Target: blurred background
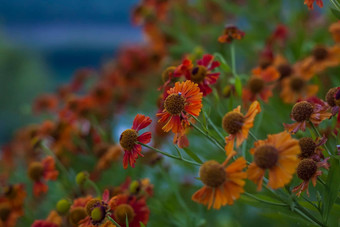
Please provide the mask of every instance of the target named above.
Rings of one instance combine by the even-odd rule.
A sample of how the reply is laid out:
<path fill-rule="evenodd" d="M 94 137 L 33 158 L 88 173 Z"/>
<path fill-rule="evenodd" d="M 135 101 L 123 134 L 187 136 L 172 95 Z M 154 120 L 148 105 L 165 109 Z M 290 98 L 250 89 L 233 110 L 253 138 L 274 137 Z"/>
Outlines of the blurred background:
<path fill-rule="evenodd" d="M 0 143 L 8 141 L 16 128 L 24 124 L 31 123 L 35 121 L 32 117 L 30 103 L 39 94 L 52 91 L 60 84 L 68 81 L 76 69 L 84 67 L 96 68 L 113 57 L 119 45 L 143 41 L 140 28 L 131 26 L 131 10 L 138 0 L 126 0 L 122 1 L 104 0 L 99 1 L 81 0 L 68 1 L 64 0 L 55 1 L 47 0 L 20 0 L 12 1 L 0 0 L 0 7 L 0 139 Z"/>

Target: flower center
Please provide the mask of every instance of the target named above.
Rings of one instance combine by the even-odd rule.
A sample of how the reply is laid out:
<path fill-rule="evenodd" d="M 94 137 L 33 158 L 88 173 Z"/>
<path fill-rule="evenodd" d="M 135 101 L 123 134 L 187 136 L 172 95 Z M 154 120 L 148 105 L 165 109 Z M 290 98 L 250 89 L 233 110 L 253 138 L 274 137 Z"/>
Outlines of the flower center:
<path fill-rule="evenodd" d="M 244 122 L 245 120 L 243 114 L 235 112 L 229 112 L 223 117 L 222 124 L 223 129 L 229 134 L 235 134 L 241 130 Z"/>
<path fill-rule="evenodd" d="M 175 66 L 171 66 L 167 68 L 163 71 L 162 75 L 162 79 L 164 83 L 165 82 L 169 80 L 173 74 L 176 69 L 176 67 Z"/>
<path fill-rule="evenodd" d="M 338 87 L 336 92 L 334 96 L 335 100 L 335 104 L 340 107 L 340 88 Z"/>
<path fill-rule="evenodd" d="M 306 83 L 305 82 L 302 78 L 298 77 L 294 76 L 296 77 L 292 77 L 290 81 L 290 87 L 293 91 L 298 92 L 299 92 L 304 88 Z"/>
<path fill-rule="evenodd" d="M 316 162 L 311 159 L 303 159 L 299 164 L 297 168 L 297 176 L 301 179 L 305 181 L 307 181 L 311 179 L 316 172 L 317 171 L 317 167 Z"/>
<path fill-rule="evenodd" d="M 85 206 L 86 212 L 90 217 L 92 211 L 95 207 L 101 203 L 101 200 L 99 199 L 93 199 L 89 200 L 86 204 L 86 208 Z"/>
<path fill-rule="evenodd" d="M 260 78 L 254 77 L 256 78 L 251 78 L 249 81 L 248 85 L 250 90 L 251 90 L 251 92 L 255 94 L 259 93 L 263 90 L 264 86 L 265 85 L 263 80 Z"/>
<path fill-rule="evenodd" d="M 60 200 L 59 200 L 56 206 L 56 209 L 58 213 L 64 215 L 62 214 L 66 214 L 69 211 L 71 204 L 68 200 L 64 199 Z"/>
<path fill-rule="evenodd" d="M 38 162 L 34 162 L 30 164 L 28 170 L 28 174 L 29 178 L 33 180 L 34 181 L 39 181 L 43 175 L 44 169 L 43 165 L 41 164 L 43 163 Z"/>
<path fill-rule="evenodd" d="M 77 208 L 73 208 L 70 212 L 69 219 L 71 223 L 71 224 L 79 226 L 78 225 L 79 221 L 80 221 L 86 217 L 87 216 L 86 213 L 85 209 L 82 207 L 75 207 Z"/>
<path fill-rule="evenodd" d="M 127 129 L 121 134 L 120 139 L 120 144 L 124 149 L 125 150 L 130 151 L 134 148 L 135 144 L 137 141 L 138 136 L 137 132 L 133 129 Z"/>
<path fill-rule="evenodd" d="M 263 169 L 269 169 L 275 166 L 277 163 L 279 157 L 278 152 L 276 148 L 270 145 L 263 145 L 255 149 L 254 158 L 255 164 L 259 167 Z"/>
<path fill-rule="evenodd" d="M 207 70 L 205 66 L 199 65 L 195 67 L 194 67 L 191 72 L 191 78 L 190 76 L 191 81 L 192 81 L 198 84 L 198 83 L 202 82 L 207 74 Z"/>
<path fill-rule="evenodd" d="M 317 61 L 321 61 L 326 59 L 328 55 L 329 54 L 327 49 L 323 47 L 318 47 L 314 49 L 313 52 L 314 59 Z"/>
<path fill-rule="evenodd" d="M 4 204 L 0 204 L 0 220 L 5 221 L 7 220 L 11 212 L 11 209 L 9 204 L 7 203 L 2 203 Z"/>
<path fill-rule="evenodd" d="M 305 101 L 300 101 L 302 102 L 299 102 L 294 105 L 291 113 L 293 118 L 294 119 L 298 122 L 302 122 L 308 120 L 313 112 L 313 107 L 309 102 Z"/>
<path fill-rule="evenodd" d="M 91 216 L 91 219 L 96 222 L 101 222 L 105 217 L 105 209 L 104 211 L 103 207 L 97 207 L 93 208 L 93 209 L 90 216 Z"/>
<path fill-rule="evenodd" d="M 164 103 L 164 107 L 168 113 L 172 114 L 173 115 L 177 115 L 184 111 L 185 104 L 185 100 L 182 96 L 181 94 L 171 94 L 166 98 Z"/>
<path fill-rule="evenodd" d="M 7 198 L 14 199 L 17 195 L 17 190 L 11 185 L 10 185 L 4 188 L 4 194 Z"/>
<path fill-rule="evenodd" d="M 126 204 L 120 204 L 114 211 L 114 216 L 118 223 L 122 225 L 126 223 L 126 217 L 127 215 L 128 223 L 131 223 L 133 220 L 135 216 L 135 213 L 133 209 L 130 205 Z"/>
<path fill-rule="evenodd" d="M 301 149 L 301 152 L 300 157 L 305 158 L 307 158 L 311 156 L 314 152 L 316 148 L 316 145 L 312 138 L 308 137 L 304 137 L 299 140 L 299 144 Z"/>
<path fill-rule="evenodd" d="M 277 69 L 280 74 L 281 79 L 287 77 L 291 75 L 293 71 L 292 67 L 288 64 L 282 64 L 278 66 Z"/>
<path fill-rule="evenodd" d="M 331 88 L 327 93 L 325 99 L 328 104 L 332 107 L 336 106 L 335 97 L 336 93 L 338 89 L 336 88 Z"/>
<path fill-rule="evenodd" d="M 200 176 L 201 181 L 206 185 L 210 187 L 216 188 L 223 184 L 225 182 L 226 178 L 226 173 L 223 167 L 224 166 L 220 164 L 216 161 L 212 160 L 204 163 L 200 168 L 199 174 Z"/>

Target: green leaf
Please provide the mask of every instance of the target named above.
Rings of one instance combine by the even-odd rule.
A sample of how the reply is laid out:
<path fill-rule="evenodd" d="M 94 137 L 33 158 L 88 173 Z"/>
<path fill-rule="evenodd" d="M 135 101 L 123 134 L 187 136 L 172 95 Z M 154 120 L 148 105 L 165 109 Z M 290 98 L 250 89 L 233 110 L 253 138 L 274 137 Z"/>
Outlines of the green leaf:
<path fill-rule="evenodd" d="M 340 173 L 339 175 L 340 169 L 340 160 L 337 159 L 332 157 L 330 163 L 330 169 L 327 178 L 327 180 L 325 188 L 325 193 L 323 207 L 323 219 L 327 224 L 328 217 L 333 205 L 335 202 L 338 195 L 338 193 L 340 186 Z"/>
<path fill-rule="evenodd" d="M 231 72 L 231 68 L 230 67 L 224 58 L 220 53 L 215 53 L 213 54 L 220 62 L 220 66 L 223 70 L 223 71 L 227 73 Z"/>
<path fill-rule="evenodd" d="M 203 163 L 199 157 L 193 152 L 191 151 L 187 148 L 183 148 L 183 149 L 192 159 L 201 164 Z"/>
<path fill-rule="evenodd" d="M 340 19 L 340 11 L 339 10 L 334 8 L 330 8 L 331 11 L 334 16 L 338 19 Z"/>
<path fill-rule="evenodd" d="M 239 77 L 236 77 L 235 80 L 235 87 L 236 91 L 239 96 L 242 96 L 242 83 Z"/>
<path fill-rule="evenodd" d="M 140 226 L 141 227 L 145 227 L 145 225 L 141 222 L 139 222 Z"/>
<path fill-rule="evenodd" d="M 128 216 L 126 213 L 126 227 L 129 227 L 129 223 Z"/>

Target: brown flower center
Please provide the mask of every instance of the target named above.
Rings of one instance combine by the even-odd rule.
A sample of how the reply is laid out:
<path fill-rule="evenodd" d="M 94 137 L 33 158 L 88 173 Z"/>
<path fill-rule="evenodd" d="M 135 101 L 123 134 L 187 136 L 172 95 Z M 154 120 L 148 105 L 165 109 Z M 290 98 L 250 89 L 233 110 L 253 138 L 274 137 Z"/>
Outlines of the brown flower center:
<path fill-rule="evenodd" d="M 185 101 L 184 96 L 183 98 L 181 94 L 171 94 L 166 98 L 164 103 L 164 107 L 168 113 L 172 114 L 173 115 L 177 115 L 184 111 L 185 103 Z"/>
<path fill-rule="evenodd" d="M 162 75 L 162 79 L 164 83 L 165 82 L 168 81 L 174 72 L 176 68 L 175 66 L 171 66 L 167 68 L 163 71 Z"/>
<path fill-rule="evenodd" d="M 29 178 L 33 180 L 34 181 L 39 181 L 43 175 L 44 169 L 43 165 L 41 164 L 43 163 L 38 162 L 34 162 L 30 164 L 28 170 L 28 174 Z"/>
<path fill-rule="evenodd" d="M 335 104 L 340 107 L 340 90 L 338 87 L 337 90 L 335 94 Z"/>
<path fill-rule="evenodd" d="M 223 184 L 225 182 L 226 178 L 226 173 L 223 166 L 216 161 L 212 160 L 204 163 L 200 168 L 199 174 L 200 176 L 201 181 L 206 185 L 210 187 L 216 188 Z"/>
<path fill-rule="evenodd" d="M 0 220 L 5 221 L 7 220 L 11 212 L 11 208 L 9 204 L 7 203 L 2 203 L 4 204 L 0 204 Z"/>
<path fill-rule="evenodd" d="M 317 166 L 315 161 L 311 159 L 303 159 L 299 164 L 297 168 L 297 176 L 301 179 L 305 181 L 307 181 L 311 179 L 316 172 L 317 170 Z"/>
<path fill-rule="evenodd" d="M 90 216 L 93 209 L 101 203 L 101 200 L 99 199 L 92 199 L 88 201 L 85 208 L 86 209 L 86 213 Z"/>
<path fill-rule="evenodd" d="M 306 101 L 302 101 L 300 102 L 299 102 L 294 105 L 291 113 L 294 120 L 295 120 L 298 122 L 302 122 L 308 120 L 313 112 L 313 105 Z"/>
<path fill-rule="evenodd" d="M 325 99 L 328 104 L 332 107 L 336 106 L 335 97 L 337 90 L 337 88 L 331 88 L 327 93 Z"/>
<path fill-rule="evenodd" d="M 263 145 L 257 148 L 256 149 L 254 155 L 254 161 L 257 166 L 263 169 L 269 169 L 275 166 L 277 163 L 279 157 L 278 152 L 276 148 L 270 145 Z"/>
<path fill-rule="evenodd" d="M 248 86 L 252 93 L 256 94 L 261 92 L 263 90 L 264 86 L 265 85 L 263 80 L 261 78 L 253 77 L 255 78 L 251 78 L 248 83 Z"/>
<path fill-rule="evenodd" d="M 292 67 L 288 64 L 282 64 L 278 66 L 277 69 L 280 74 L 280 77 L 281 79 L 287 77 L 291 75 L 293 71 Z"/>
<path fill-rule="evenodd" d="M 321 61 L 326 59 L 329 54 L 327 49 L 324 47 L 316 47 L 313 51 L 313 55 L 315 60 L 317 61 Z"/>
<path fill-rule="evenodd" d="M 223 129 L 229 134 L 235 134 L 241 130 L 245 119 L 243 115 L 243 114 L 235 112 L 229 112 L 223 117 L 222 124 Z"/>
<path fill-rule="evenodd" d="M 133 220 L 135 216 L 135 213 L 133 209 L 130 205 L 126 204 L 120 204 L 114 211 L 114 216 L 117 222 L 122 225 L 125 225 L 126 221 L 126 215 L 129 223 L 131 223 Z"/>
<path fill-rule="evenodd" d="M 121 134 L 120 139 L 120 144 L 123 148 L 125 150 L 130 151 L 134 148 L 135 144 L 137 141 L 138 135 L 136 131 L 137 130 L 131 129 L 127 129 Z"/>
<path fill-rule="evenodd" d="M 292 91 L 296 92 L 300 92 L 304 88 L 306 83 L 302 78 L 295 76 L 296 77 L 292 77 L 290 81 L 290 87 Z"/>
<path fill-rule="evenodd" d="M 191 78 L 190 76 L 191 81 L 192 81 L 198 84 L 198 83 L 202 82 L 207 74 L 207 70 L 205 66 L 199 65 L 195 67 L 194 67 L 191 72 Z"/>
<path fill-rule="evenodd" d="M 311 156 L 314 152 L 316 148 L 316 145 L 312 138 L 308 137 L 304 137 L 299 140 L 299 144 L 301 149 L 301 152 L 300 157 L 303 158 L 307 158 Z"/>
<path fill-rule="evenodd" d="M 69 220 L 72 225 L 74 225 L 78 226 L 79 221 L 80 221 L 86 217 L 87 216 L 86 211 L 83 207 L 75 207 L 77 208 L 73 208 L 70 212 L 69 216 Z"/>

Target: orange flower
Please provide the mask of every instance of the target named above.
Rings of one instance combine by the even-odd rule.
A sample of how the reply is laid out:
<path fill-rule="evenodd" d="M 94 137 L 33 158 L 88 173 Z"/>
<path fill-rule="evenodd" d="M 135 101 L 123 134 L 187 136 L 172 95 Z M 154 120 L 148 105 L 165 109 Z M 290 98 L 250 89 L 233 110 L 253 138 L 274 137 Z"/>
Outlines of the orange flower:
<path fill-rule="evenodd" d="M 223 164 L 219 164 L 219 163 L 213 160 L 208 161 L 203 164 L 200 168 L 200 179 L 204 184 L 205 186 L 193 194 L 192 199 L 194 201 L 208 206 L 208 210 L 212 207 L 215 209 L 220 209 L 221 206 L 227 205 L 232 205 L 236 199 L 240 198 L 240 194 L 244 192 L 243 186 L 246 184 L 244 180 L 247 176 L 245 171 L 244 173 L 243 170 L 246 166 L 246 162 L 244 158 L 240 157 L 230 164 L 228 166 L 227 164 L 231 158 L 237 152 L 233 152 L 225 161 Z"/>
<path fill-rule="evenodd" d="M 4 187 L 3 193 L 4 191 L 3 197 L 7 199 L 13 209 L 17 211 L 16 212 L 22 215 L 23 213 L 23 209 L 24 201 L 26 197 L 26 191 L 24 190 L 24 186 L 21 184 L 13 184 L 15 185 L 11 185 Z M 2 196 L 0 197 L 1 199 L 2 197 Z"/>
<path fill-rule="evenodd" d="M 336 43 L 340 43 L 340 21 L 338 21 L 330 25 L 329 30 L 329 32 L 331 32 L 333 39 Z"/>
<path fill-rule="evenodd" d="M 298 141 L 292 138 L 288 132 L 282 132 L 277 134 L 272 135 L 268 135 L 267 140 L 260 140 L 255 143 L 255 147 L 250 150 L 250 153 L 254 155 L 254 161 L 249 165 L 247 173 L 248 173 L 248 178 L 258 185 L 257 189 L 261 190 L 262 186 L 263 178 L 267 170 L 269 170 L 269 179 L 268 186 L 274 189 L 282 187 L 290 182 L 295 171 L 299 161 L 298 156 L 300 153 L 300 149 Z"/>
<path fill-rule="evenodd" d="M 230 25 L 228 26 L 226 26 L 224 30 L 223 35 L 221 35 L 218 39 L 219 42 L 222 43 L 231 43 L 234 39 L 239 40 L 240 40 L 244 37 L 245 33 L 237 28 L 236 26 Z"/>
<path fill-rule="evenodd" d="M 310 10 L 313 9 L 313 5 L 315 1 L 316 1 L 316 3 L 321 9 L 323 6 L 323 2 L 322 0 L 305 0 L 304 3 Z"/>
<path fill-rule="evenodd" d="M 112 197 L 109 203 L 109 205 L 112 211 L 111 218 L 115 220 L 119 224 L 123 227 L 126 227 L 126 219 L 127 219 L 130 227 L 140 227 L 140 222 L 146 225 L 149 219 L 150 210 L 148 208 L 144 199 L 138 199 L 134 196 L 131 196 L 122 194 Z"/>
<path fill-rule="evenodd" d="M 58 100 L 57 96 L 49 94 L 43 94 L 45 95 L 41 95 L 35 99 L 33 106 L 33 111 L 36 113 L 47 112 L 51 112 L 56 110 L 58 106 Z"/>
<path fill-rule="evenodd" d="M 46 193 L 48 189 L 48 187 L 44 182 L 44 181 L 49 180 L 56 180 L 59 173 L 55 168 L 55 163 L 54 159 L 50 156 L 48 156 L 41 162 L 32 162 L 29 166 L 28 171 L 28 175 L 30 179 L 34 181 L 34 186 L 33 191 L 35 196 L 39 196 L 42 193 Z"/>
<path fill-rule="evenodd" d="M 140 135 L 138 135 L 139 130 L 143 129 L 149 125 L 150 125 L 152 121 L 149 117 L 139 114 L 137 114 L 133 122 L 133 125 L 131 129 L 128 129 L 123 132 L 122 133 L 120 137 L 120 144 L 124 150 L 125 151 L 123 161 L 123 167 L 127 169 L 129 163 L 134 169 L 134 165 L 138 156 L 144 157 L 142 153 L 141 155 L 142 146 L 136 142 L 144 143 L 145 144 L 150 142 L 151 138 L 151 134 L 150 132 L 146 132 Z"/>
<path fill-rule="evenodd" d="M 261 67 L 256 68 L 252 71 L 253 75 L 249 80 L 246 88 L 243 89 L 242 96 L 243 101 L 254 101 L 259 97 L 265 101 L 266 103 L 268 100 L 268 98 L 272 96 L 272 91 L 273 85 L 269 83 L 271 83 L 277 80 L 280 76 L 279 72 L 272 66 L 271 66 L 264 69 L 260 68 Z"/>
<path fill-rule="evenodd" d="M 315 188 L 317 180 L 317 177 L 322 175 L 322 170 L 321 172 L 320 168 L 323 167 L 327 169 L 329 168 L 329 164 L 327 162 L 329 158 L 326 159 L 318 162 L 312 159 L 303 159 L 299 164 L 297 168 L 297 175 L 303 182 L 299 185 L 293 188 L 292 192 L 297 192 L 298 197 L 303 191 L 307 190 L 307 194 L 309 197 L 308 185 L 309 187 L 309 183 L 311 180 L 313 185 Z"/>
<path fill-rule="evenodd" d="M 292 109 L 291 115 L 291 119 L 297 122 L 290 124 L 284 124 L 285 129 L 291 133 L 295 133 L 300 129 L 303 131 L 305 131 L 307 121 L 311 121 L 315 126 L 319 125 L 322 121 L 331 117 L 332 115 L 333 114 L 329 112 L 329 107 L 325 102 L 323 105 L 313 102 L 302 101 L 295 104 Z"/>
<path fill-rule="evenodd" d="M 122 150 L 121 146 L 117 144 L 109 147 L 105 154 L 102 155 L 98 161 L 95 168 L 96 170 L 101 171 L 110 168 L 111 165 L 116 161 L 117 161 L 120 156 L 121 156 Z"/>
<path fill-rule="evenodd" d="M 338 46 L 328 47 L 320 46 L 316 46 L 312 52 L 312 56 L 308 57 L 301 62 L 301 70 L 308 73 L 312 76 L 321 72 L 322 72 L 328 68 L 338 66 L 340 63 L 340 47 Z"/>
<path fill-rule="evenodd" d="M 223 118 L 222 122 L 222 126 L 225 131 L 230 135 L 225 138 L 226 144 L 225 149 L 228 156 L 234 149 L 234 141 L 236 137 L 236 146 L 239 147 L 244 140 L 247 139 L 250 128 L 252 129 L 255 116 L 262 110 L 258 101 L 254 101 L 251 105 L 246 115 L 243 115 L 240 110 L 242 108 L 239 106 L 232 111 L 227 113 Z"/>
<path fill-rule="evenodd" d="M 185 130 L 190 124 L 191 115 L 198 116 L 201 110 L 202 106 L 202 93 L 198 87 L 198 85 L 189 80 L 183 82 L 176 82 L 175 87 L 171 88 L 167 91 L 168 95 L 164 101 L 164 109 L 161 113 L 157 113 L 157 117 L 160 117 L 159 122 L 166 122 L 162 129 L 166 132 L 172 131 L 175 135 L 174 139 L 174 143 L 178 143 L 180 138 L 182 138 L 185 134 Z"/>
<path fill-rule="evenodd" d="M 296 75 L 285 77 L 282 81 L 282 90 L 280 94 L 280 96 L 285 103 L 294 103 L 299 100 L 304 99 L 311 97 L 316 94 L 318 90 L 318 86 L 316 85 L 308 85 L 308 81 L 309 81 L 311 77 L 309 75 L 305 74 L 294 74 Z"/>

